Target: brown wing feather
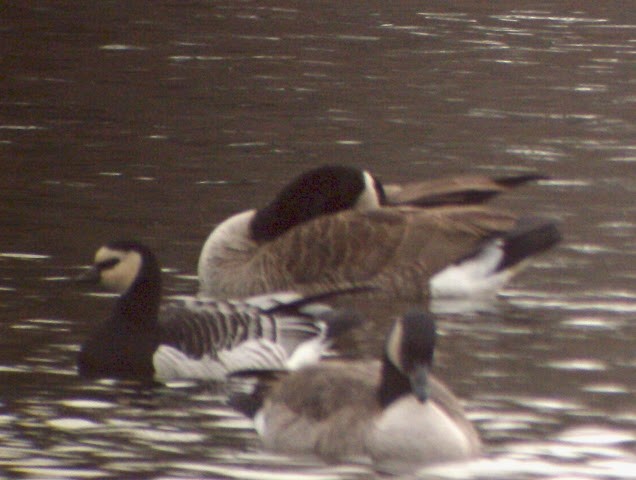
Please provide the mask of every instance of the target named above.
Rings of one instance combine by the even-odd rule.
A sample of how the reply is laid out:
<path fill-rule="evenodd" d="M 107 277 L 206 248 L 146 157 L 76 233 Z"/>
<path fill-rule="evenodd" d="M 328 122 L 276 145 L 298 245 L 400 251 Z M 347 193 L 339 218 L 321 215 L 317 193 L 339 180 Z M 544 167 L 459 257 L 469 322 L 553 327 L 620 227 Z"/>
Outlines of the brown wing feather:
<path fill-rule="evenodd" d="M 385 186 L 385 192 L 388 204 L 399 205 L 415 205 L 423 207 L 457 204 L 477 204 L 482 203 L 501 193 L 531 181 L 543 179 L 546 177 L 538 174 L 528 174 L 515 176 L 497 178 L 475 175 L 436 179 L 402 184 L 393 184 Z"/>
<path fill-rule="evenodd" d="M 381 410 L 376 397 L 376 386 L 379 379 L 379 362 L 358 362 L 343 364 L 336 362 L 325 362 L 318 366 L 307 368 L 298 373 L 293 373 L 272 389 L 265 403 L 265 408 L 269 421 L 266 430 L 270 432 L 264 439 L 266 445 L 277 450 L 302 452 L 313 451 L 325 458 L 333 459 L 366 454 L 365 437 L 370 418 Z"/>
<path fill-rule="evenodd" d="M 270 403 L 281 403 L 297 414 L 308 417 L 315 421 L 323 420 L 349 405 L 357 405 L 368 411 L 380 410 L 376 395 L 376 390 L 380 372 L 379 362 L 354 362 L 324 361 L 319 364 L 305 368 L 299 373 L 294 373 L 285 378 L 280 384 L 273 388 L 268 399 Z"/>
<path fill-rule="evenodd" d="M 508 230 L 514 225 L 515 216 L 478 206 L 462 207 L 442 207 L 426 209 L 405 206 L 384 208 L 366 212 L 346 211 L 316 219 L 290 231 L 270 243 L 262 245 L 251 262 L 267 273 L 269 289 L 285 289 L 294 286 L 302 291 L 313 292 L 339 285 L 366 283 L 378 286 L 390 294 L 399 296 L 420 297 L 426 294 L 426 285 L 431 275 L 469 253 L 488 236 Z"/>
<path fill-rule="evenodd" d="M 335 285 L 357 284 L 374 278 L 384 269 L 394 255 L 401 241 L 407 223 L 398 212 L 375 212 L 371 215 L 353 211 L 346 211 L 333 215 L 320 217 L 291 230 L 271 242 L 260 246 L 251 263 L 266 273 L 270 282 L 269 289 L 289 288 L 293 285 L 303 290 L 317 290 Z"/>

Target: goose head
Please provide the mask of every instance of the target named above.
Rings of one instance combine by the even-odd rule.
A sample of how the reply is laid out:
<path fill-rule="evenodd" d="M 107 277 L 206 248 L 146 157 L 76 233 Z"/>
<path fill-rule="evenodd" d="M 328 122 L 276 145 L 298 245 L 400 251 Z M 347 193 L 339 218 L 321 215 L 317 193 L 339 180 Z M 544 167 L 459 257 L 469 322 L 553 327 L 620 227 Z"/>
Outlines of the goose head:
<path fill-rule="evenodd" d="M 120 294 L 108 319 L 102 322 L 88 339 L 83 343 L 78 356 L 78 367 L 81 375 L 91 377 L 135 378 L 151 378 L 154 374 L 153 356 L 159 345 L 161 333 L 158 318 L 161 289 L 160 271 L 157 260 L 148 247 L 133 241 L 114 241 L 97 249 L 92 267 L 77 278 L 78 281 L 97 283 Z"/>
<path fill-rule="evenodd" d="M 109 290 L 123 295 L 133 289 L 132 287 L 145 283 L 155 283 L 160 286 L 160 270 L 156 258 L 148 247 L 133 241 L 114 241 L 100 247 L 95 255 L 93 264 L 89 270 L 77 277 L 77 280 L 100 284 Z"/>
<path fill-rule="evenodd" d="M 385 203 L 386 199 L 383 187 L 379 180 L 367 171 L 352 167 L 327 165 L 310 170 L 297 177 L 284 188 L 271 203 L 256 212 L 250 226 L 252 238 L 257 241 L 269 241 L 295 226 L 316 217 L 348 209 L 366 210 L 376 208 Z"/>
<path fill-rule="evenodd" d="M 387 405 L 401 396 L 412 393 L 421 403 L 427 401 L 429 395 L 428 376 L 433 363 L 433 359 L 436 336 L 436 329 L 434 319 L 429 315 L 417 309 L 409 312 L 395 322 L 387 338 L 383 368 L 382 381 L 379 392 L 380 403 Z"/>

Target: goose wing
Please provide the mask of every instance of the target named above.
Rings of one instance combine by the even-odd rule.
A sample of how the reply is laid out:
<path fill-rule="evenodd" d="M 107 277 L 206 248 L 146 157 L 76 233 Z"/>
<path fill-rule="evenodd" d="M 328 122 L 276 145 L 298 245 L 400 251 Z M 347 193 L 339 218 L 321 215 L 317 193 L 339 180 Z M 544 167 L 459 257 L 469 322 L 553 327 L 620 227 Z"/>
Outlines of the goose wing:
<path fill-rule="evenodd" d="M 421 296 L 422 285 L 432 274 L 474 250 L 479 243 L 490 236 L 507 230 L 514 225 L 515 219 L 513 215 L 477 206 L 463 207 L 441 207 L 428 209 L 407 206 L 383 208 L 364 212 L 350 210 L 318 218 L 290 230 L 273 241 L 263 244 L 251 261 L 250 271 L 267 273 L 261 276 L 268 279 L 270 289 L 288 288 L 294 286 L 305 291 L 319 291 L 331 285 L 356 284 L 370 284 L 397 291 L 417 291 L 416 297 Z M 397 282 L 404 284 L 387 286 L 386 282 Z"/>
<path fill-rule="evenodd" d="M 249 342 L 262 344 L 269 343 L 278 345 L 289 355 L 299 344 L 322 334 L 326 326 L 315 317 L 302 312 L 297 309 L 277 315 L 260 309 L 257 305 L 266 299 L 244 301 L 225 301 L 199 300 L 191 298 L 183 298 L 174 301 L 162 307 L 160 317 L 162 332 L 162 343 L 170 345 L 194 358 L 199 358 L 206 355 L 217 359 L 220 352 L 234 350 L 245 345 Z M 279 300 L 297 300 L 297 295 L 290 295 L 289 298 Z M 328 309 L 316 309 L 321 315 Z"/>
<path fill-rule="evenodd" d="M 490 177 L 473 175 L 414 182 L 403 184 L 391 184 L 384 186 L 388 204 L 397 205 L 411 205 L 423 207 L 431 207 L 445 205 L 479 204 L 487 201 L 495 196 L 526 183 L 548 178 L 539 174 L 522 175 L 494 178 Z"/>
<path fill-rule="evenodd" d="M 324 337 L 324 324 L 310 317 L 289 315 L 280 316 L 270 315 L 241 302 L 203 301 L 192 299 L 181 299 L 163 307 L 160 314 L 162 342 L 154 358 L 157 377 L 163 380 L 173 378 L 196 378 L 218 380 L 223 379 L 228 373 L 243 370 L 281 370 L 317 361 L 328 347 Z"/>
<path fill-rule="evenodd" d="M 232 392 L 230 403 L 238 410 L 249 416 L 253 416 L 261 408 L 266 400 L 272 405 L 281 405 L 298 415 L 318 421 L 323 420 L 339 410 L 355 405 L 362 406 L 370 411 L 378 409 L 376 390 L 380 375 L 380 363 L 376 361 L 344 361 L 329 359 L 298 372 L 246 371 L 233 373 L 231 378 L 235 381 L 230 384 Z"/>
<path fill-rule="evenodd" d="M 343 362 L 326 361 L 287 375 L 265 376 L 258 372 L 250 377 L 240 379 L 240 384 L 233 383 L 230 405 L 245 414 L 254 418 L 256 428 L 266 447 L 281 451 L 308 453 L 313 452 L 326 458 L 334 459 L 365 454 L 365 436 L 369 420 L 379 411 L 376 390 L 379 373 L 378 362 Z"/>

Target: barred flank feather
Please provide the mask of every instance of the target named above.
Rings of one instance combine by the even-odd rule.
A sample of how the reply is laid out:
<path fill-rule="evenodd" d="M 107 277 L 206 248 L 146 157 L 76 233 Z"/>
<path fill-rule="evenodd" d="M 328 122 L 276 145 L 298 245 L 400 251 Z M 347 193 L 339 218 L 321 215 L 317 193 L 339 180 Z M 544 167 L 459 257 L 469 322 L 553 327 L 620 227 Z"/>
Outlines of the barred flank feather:
<path fill-rule="evenodd" d="M 324 324 L 297 312 L 280 315 L 264 313 L 260 310 L 243 302 L 217 301 L 206 301 L 191 299 L 181 299 L 164 307 L 161 312 L 160 319 L 163 334 L 162 343 L 173 346 L 196 360 L 206 354 L 214 359 L 218 359 L 218 352 L 233 349 L 250 339 L 259 339 L 281 344 L 285 351 L 291 352 L 301 343 L 321 334 L 325 328 Z"/>

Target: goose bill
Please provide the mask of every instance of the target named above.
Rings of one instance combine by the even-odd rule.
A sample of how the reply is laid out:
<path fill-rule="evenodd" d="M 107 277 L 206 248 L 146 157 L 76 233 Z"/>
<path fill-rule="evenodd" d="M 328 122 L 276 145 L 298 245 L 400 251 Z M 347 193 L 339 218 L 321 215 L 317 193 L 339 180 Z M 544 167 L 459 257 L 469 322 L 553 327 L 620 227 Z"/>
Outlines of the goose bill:
<path fill-rule="evenodd" d="M 100 271 L 92 265 L 91 267 L 72 278 L 75 282 L 82 283 L 90 283 L 95 284 L 100 282 Z"/>
<path fill-rule="evenodd" d="M 408 375 L 412 391 L 416 398 L 423 403 L 429 398 L 429 389 L 428 380 L 429 370 L 427 366 L 423 365 L 416 365 Z"/>

